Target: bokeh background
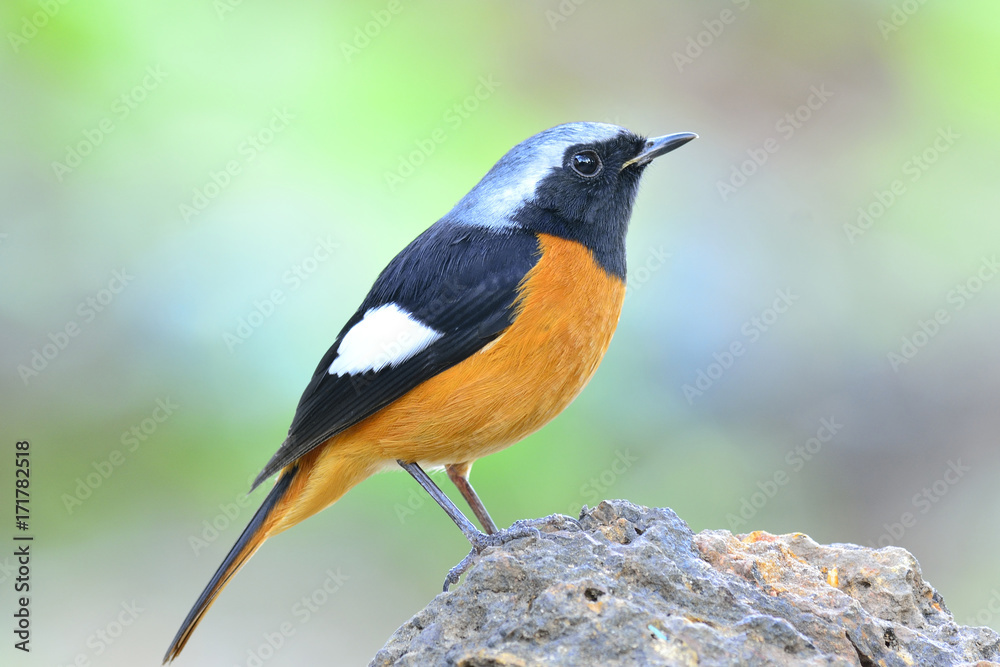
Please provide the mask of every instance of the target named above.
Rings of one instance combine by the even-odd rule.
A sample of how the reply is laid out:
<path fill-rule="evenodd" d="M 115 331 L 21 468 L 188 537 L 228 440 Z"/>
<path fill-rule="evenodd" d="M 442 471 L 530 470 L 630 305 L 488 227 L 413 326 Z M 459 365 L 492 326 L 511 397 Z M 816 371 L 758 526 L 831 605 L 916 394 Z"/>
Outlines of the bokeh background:
<path fill-rule="evenodd" d="M 0 663 L 35 665 L 155 665 L 188 609 L 263 497 L 248 484 L 281 441 L 310 372 L 382 267 L 408 241 L 450 208 L 511 145 L 544 128 L 572 120 L 607 120 L 649 135 L 696 130 L 702 137 L 647 169 L 629 234 L 630 290 L 618 333 L 600 370 L 582 397 L 541 433 L 476 465 L 472 479 L 499 523 L 578 509 L 610 496 L 674 509 L 694 527 L 807 533 L 817 540 L 910 548 L 960 621 L 1000 628 L 1000 490 L 998 207 L 1000 8 L 993 1 L 768 3 L 746 0 L 687 3 L 441 3 L 65 2 L 2 3 L 0 210 L 2 493 L 12 497 L 14 441 L 32 442 L 33 640 L 30 657 L 13 651 L 8 633 Z M 365 664 L 396 628 L 437 594 L 444 573 L 468 551 L 461 534 L 404 473 L 370 479 L 329 510 L 267 543 L 215 604 L 179 660 L 184 665 Z M 12 556 L 0 556 L 3 616 L 13 612 Z M 4 542 L 16 533 L 10 499 L 0 503 Z"/>

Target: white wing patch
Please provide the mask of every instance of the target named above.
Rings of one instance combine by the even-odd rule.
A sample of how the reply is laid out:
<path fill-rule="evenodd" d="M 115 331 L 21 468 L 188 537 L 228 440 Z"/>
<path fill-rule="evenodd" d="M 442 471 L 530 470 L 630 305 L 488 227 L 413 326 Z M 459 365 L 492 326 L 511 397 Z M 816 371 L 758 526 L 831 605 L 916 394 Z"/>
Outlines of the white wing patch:
<path fill-rule="evenodd" d="M 367 311 L 362 319 L 347 332 L 340 344 L 337 356 L 329 367 L 328 374 L 341 376 L 358 374 L 368 371 L 378 371 L 387 366 L 395 366 L 414 356 L 442 337 L 443 333 L 425 325 L 393 302 Z"/>

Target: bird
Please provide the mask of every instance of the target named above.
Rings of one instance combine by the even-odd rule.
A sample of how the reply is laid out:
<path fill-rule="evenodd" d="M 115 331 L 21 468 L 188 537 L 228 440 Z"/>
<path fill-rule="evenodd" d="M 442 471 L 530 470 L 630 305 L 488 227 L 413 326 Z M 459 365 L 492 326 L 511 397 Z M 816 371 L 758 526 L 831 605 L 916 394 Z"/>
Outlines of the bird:
<path fill-rule="evenodd" d="M 431 495 L 468 538 L 473 549 L 445 580 L 446 591 L 483 549 L 526 534 L 523 525 L 499 530 L 469 481 L 472 463 L 515 443 L 542 427 L 569 405 L 595 373 L 617 327 L 626 290 L 626 234 L 642 174 L 652 161 L 698 137 L 689 131 L 648 138 L 614 124 L 575 121 L 547 129 L 512 147 L 449 212 L 420 234 L 389 262 L 319 363 L 301 397 L 286 438 L 252 484 L 253 489 L 277 472 L 273 487 L 188 614 L 166 652 L 164 664 L 176 658 L 221 590 L 266 540 L 333 504 L 354 486 L 377 472 L 403 467 Z M 424 470 L 444 468 L 483 528 L 481 532 L 450 500 Z"/>

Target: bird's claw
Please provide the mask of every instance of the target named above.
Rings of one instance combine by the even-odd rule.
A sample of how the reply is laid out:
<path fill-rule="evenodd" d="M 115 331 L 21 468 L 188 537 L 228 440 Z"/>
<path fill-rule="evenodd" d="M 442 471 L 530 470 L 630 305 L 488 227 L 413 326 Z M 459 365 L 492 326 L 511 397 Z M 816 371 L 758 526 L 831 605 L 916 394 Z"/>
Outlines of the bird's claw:
<path fill-rule="evenodd" d="M 451 585 L 456 584 L 464 573 L 472 566 L 486 548 L 501 546 L 513 540 L 528 537 L 540 538 L 541 533 L 537 528 L 527 525 L 523 521 L 518 521 L 508 528 L 492 534 L 478 533 L 475 543 L 467 556 L 447 573 L 442 590 L 447 593 Z"/>
<path fill-rule="evenodd" d="M 479 552 L 474 547 L 468 555 L 448 572 L 443 585 L 443 592 L 448 592 L 451 585 L 457 584 L 460 578 L 479 556 Z"/>

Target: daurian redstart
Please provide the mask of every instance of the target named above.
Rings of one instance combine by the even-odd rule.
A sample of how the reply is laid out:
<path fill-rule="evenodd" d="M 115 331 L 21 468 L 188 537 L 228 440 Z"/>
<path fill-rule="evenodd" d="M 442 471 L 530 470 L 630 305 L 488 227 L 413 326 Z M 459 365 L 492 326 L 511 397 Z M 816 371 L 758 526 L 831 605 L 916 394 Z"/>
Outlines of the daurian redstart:
<path fill-rule="evenodd" d="M 192 608 L 167 651 L 164 662 L 175 659 L 222 588 L 266 540 L 332 504 L 356 484 L 377 472 L 401 465 L 434 497 L 474 545 L 471 554 L 447 576 L 446 589 L 483 548 L 524 534 L 516 528 L 499 532 L 468 480 L 473 461 L 507 447 L 543 426 L 569 405 L 596 371 L 616 328 L 626 289 L 626 233 L 641 175 L 649 162 L 697 137 L 691 132 L 646 139 L 616 125 L 583 122 L 561 125 L 539 133 L 512 148 L 454 208 L 415 239 L 388 264 L 320 362 L 300 400 L 286 439 L 253 483 L 255 487 L 277 472 L 276 484 Z M 422 469 L 443 466 L 486 531 L 479 532 Z"/>

